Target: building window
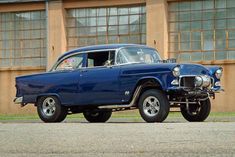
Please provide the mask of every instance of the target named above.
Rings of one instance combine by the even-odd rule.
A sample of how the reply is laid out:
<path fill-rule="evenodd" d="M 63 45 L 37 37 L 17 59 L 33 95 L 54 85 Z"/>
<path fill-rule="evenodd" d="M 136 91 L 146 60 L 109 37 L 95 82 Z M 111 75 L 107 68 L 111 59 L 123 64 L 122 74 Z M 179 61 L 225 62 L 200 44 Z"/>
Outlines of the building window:
<path fill-rule="evenodd" d="M 46 22 L 45 11 L 31 11 L 27 12 L 4 12 L 0 13 L 0 67 L 18 67 L 41 66 L 45 67 L 46 63 Z"/>
<path fill-rule="evenodd" d="M 99 8 L 73 9 L 67 9 L 67 33 L 68 49 L 72 49 L 78 47 L 89 45 L 99 44 L 114 43 L 129 43 L 146 44 L 146 15 L 145 6 L 127 6 L 125 7 L 121 7 Z"/>
<path fill-rule="evenodd" d="M 203 61 L 226 60 L 234 60 L 235 58 L 235 0 L 199 0 L 191 1 L 181 1 L 169 2 L 169 49 L 170 57 L 178 58 L 180 62 L 181 61 Z"/>

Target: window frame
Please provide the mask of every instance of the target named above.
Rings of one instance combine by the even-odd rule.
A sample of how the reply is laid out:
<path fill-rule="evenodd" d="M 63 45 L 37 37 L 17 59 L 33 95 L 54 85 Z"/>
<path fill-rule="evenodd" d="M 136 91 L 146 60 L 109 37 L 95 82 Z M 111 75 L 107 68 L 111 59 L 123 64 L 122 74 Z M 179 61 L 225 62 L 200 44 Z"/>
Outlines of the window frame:
<path fill-rule="evenodd" d="M 61 71 L 72 71 L 76 70 L 81 69 L 84 67 L 84 61 L 85 55 L 82 53 L 74 53 L 76 54 L 69 55 L 64 57 L 55 63 L 51 70 L 49 71 L 56 71 L 54 72 Z M 81 68 L 71 69 L 57 70 L 56 70 L 59 65 L 65 60 L 69 58 L 71 58 L 77 56 L 77 55 L 81 55 L 83 59 L 82 62 L 82 67 Z"/>
<path fill-rule="evenodd" d="M 145 47 L 141 46 L 125 46 L 127 47 L 122 47 L 116 50 L 115 58 L 115 62 L 114 65 L 118 65 L 116 66 L 121 65 L 132 64 L 130 63 L 120 63 L 122 64 L 117 63 L 117 58 L 118 54 L 120 51 L 121 50 L 127 48 L 132 48 L 132 47 L 136 48 L 140 48 L 141 50 L 144 49 L 151 49 L 156 51 L 157 53 L 156 52 L 157 56 L 158 54 L 159 60 L 163 60 L 162 59 L 160 55 L 158 50 L 154 48 Z"/>
<path fill-rule="evenodd" d="M 87 51 L 85 54 L 85 63 L 83 64 L 85 64 L 84 68 L 90 69 L 94 68 L 103 67 L 111 67 L 117 65 L 115 64 L 116 58 L 116 51 L 118 50 L 114 49 L 109 49 L 111 50 L 102 49 L 104 50 L 94 51 Z M 108 61 L 110 58 L 110 53 L 114 53 L 114 61 L 113 65 L 105 66 L 106 65 L 98 66 L 88 67 L 88 54 L 93 53 L 102 53 L 103 52 L 108 52 L 109 53 L 108 56 Z"/>

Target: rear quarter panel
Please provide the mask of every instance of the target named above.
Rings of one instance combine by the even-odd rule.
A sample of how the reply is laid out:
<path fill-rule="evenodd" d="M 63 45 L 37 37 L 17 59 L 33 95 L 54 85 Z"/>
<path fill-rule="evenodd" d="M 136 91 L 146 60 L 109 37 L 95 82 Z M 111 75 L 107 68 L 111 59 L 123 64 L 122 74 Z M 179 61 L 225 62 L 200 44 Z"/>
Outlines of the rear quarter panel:
<path fill-rule="evenodd" d="M 79 73 L 79 71 L 62 71 L 60 72 L 52 72 L 34 75 L 25 76 L 19 77 L 16 78 L 17 93 L 16 97 L 22 96 L 24 97 L 23 102 L 26 103 L 35 103 L 38 96 L 49 95 L 54 95 L 58 96 L 62 104 L 69 104 L 73 103 L 74 97 L 76 97 L 78 89 Z"/>

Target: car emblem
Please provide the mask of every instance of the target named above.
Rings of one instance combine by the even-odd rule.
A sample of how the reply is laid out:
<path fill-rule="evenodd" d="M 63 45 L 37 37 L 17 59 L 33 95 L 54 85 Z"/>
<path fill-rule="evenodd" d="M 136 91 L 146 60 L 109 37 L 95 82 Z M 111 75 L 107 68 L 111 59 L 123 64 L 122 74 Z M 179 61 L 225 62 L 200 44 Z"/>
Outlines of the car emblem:
<path fill-rule="evenodd" d="M 130 92 L 129 91 L 125 91 L 125 95 L 129 95 Z"/>

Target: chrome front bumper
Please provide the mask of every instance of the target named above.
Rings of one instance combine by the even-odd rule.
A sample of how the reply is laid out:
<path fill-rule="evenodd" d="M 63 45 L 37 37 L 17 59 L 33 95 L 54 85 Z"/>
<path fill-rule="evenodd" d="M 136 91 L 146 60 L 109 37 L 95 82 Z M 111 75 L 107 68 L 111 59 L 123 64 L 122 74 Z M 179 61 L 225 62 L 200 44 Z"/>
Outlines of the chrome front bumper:
<path fill-rule="evenodd" d="M 14 103 L 17 104 L 22 104 L 23 100 L 23 97 L 17 97 L 14 99 Z"/>

